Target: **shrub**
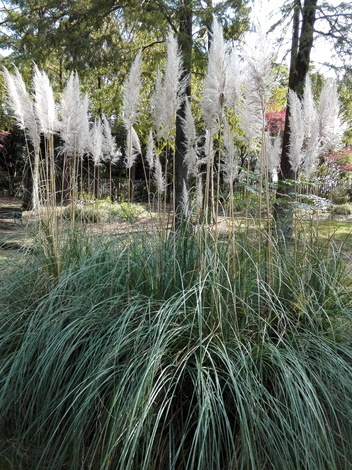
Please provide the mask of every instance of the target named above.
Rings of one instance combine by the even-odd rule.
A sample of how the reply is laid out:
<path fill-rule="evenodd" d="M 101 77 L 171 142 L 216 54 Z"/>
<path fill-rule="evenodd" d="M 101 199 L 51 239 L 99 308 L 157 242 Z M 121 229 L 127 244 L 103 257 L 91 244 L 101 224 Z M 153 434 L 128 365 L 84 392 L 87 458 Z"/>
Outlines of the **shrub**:
<path fill-rule="evenodd" d="M 340 205 L 348 203 L 350 199 L 349 193 L 347 187 L 340 187 L 332 191 L 331 195 L 331 199 L 334 204 Z"/>
<path fill-rule="evenodd" d="M 94 223 L 107 222 L 116 219 L 116 220 L 133 222 L 140 215 L 146 212 L 144 208 L 137 204 L 128 203 L 124 202 L 120 203 L 113 203 L 104 200 L 100 200 L 86 204 L 76 204 L 73 209 L 69 206 L 64 209 L 63 214 L 63 218 L 67 220 L 72 220 L 72 214 L 74 214 L 75 220 L 90 223 Z"/>
<path fill-rule="evenodd" d="M 338 204 L 340 205 L 335 205 L 331 206 L 330 210 L 332 215 L 337 216 L 341 215 L 342 216 L 347 216 L 352 214 L 352 205 L 350 204 Z"/>

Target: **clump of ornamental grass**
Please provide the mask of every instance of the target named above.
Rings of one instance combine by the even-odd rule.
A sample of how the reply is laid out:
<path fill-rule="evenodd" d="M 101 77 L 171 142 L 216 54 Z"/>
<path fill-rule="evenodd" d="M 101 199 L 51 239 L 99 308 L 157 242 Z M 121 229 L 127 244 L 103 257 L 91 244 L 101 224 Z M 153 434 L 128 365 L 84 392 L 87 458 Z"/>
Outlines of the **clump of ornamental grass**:
<path fill-rule="evenodd" d="M 176 232 L 126 233 L 115 239 L 91 238 L 72 223 L 69 231 L 60 231 L 54 217 L 41 220 L 41 240 L 15 269 L 8 268 L 0 288 L 1 299 L 0 358 L 0 451 L 16 468 L 43 469 L 115 469 L 128 470 L 165 468 L 179 470 L 267 469 L 348 470 L 351 460 L 352 405 L 351 292 L 350 276 L 341 260 L 341 253 L 331 244 L 324 247 L 312 230 L 296 237 L 293 244 L 277 243 L 270 209 L 280 141 L 267 134 L 265 117 L 273 86 L 270 55 L 263 50 L 258 58 L 248 58 L 245 86 L 237 82 L 236 51 L 226 48 L 219 24 L 214 19 L 212 41 L 202 103 L 204 135 L 199 137 L 188 99 L 185 106 L 187 180 L 184 184 L 184 207 L 190 210 L 194 200 L 204 225 L 195 227 L 188 222 L 186 209 Z M 149 169 L 157 184 L 158 209 L 162 193 L 165 205 L 174 182 L 173 138 L 175 121 L 183 99 L 182 66 L 176 40 L 170 32 L 168 40 L 168 59 L 164 75 L 157 75 L 153 105 L 154 135 L 150 132 L 146 156 Z M 331 83 L 323 94 L 316 113 L 308 87 L 303 100 L 290 93 L 292 118 L 305 127 L 304 140 L 290 147 L 290 161 L 297 178 L 308 165 L 310 175 L 316 163 L 316 153 L 310 154 L 310 143 L 332 137 L 333 122 L 325 119 L 329 93 L 337 96 Z M 134 126 L 139 115 L 139 102 L 141 54 L 138 54 L 124 87 L 122 119 L 127 132 L 125 163 L 128 173 L 128 198 L 132 195 L 131 170 L 142 148 Z M 99 195 L 99 170 L 104 154 L 113 163 L 119 157 L 115 143 L 110 141 L 108 122 L 97 117 L 91 130 L 89 149 L 79 146 L 94 159 L 94 194 Z M 243 233 L 233 224 L 225 234 L 219 224 L 221 208 L 227 206 L 229 219 L 234 223 L 234 184 L 240 173 L 245 174 L 242 187 L 254 197 L 256 219 L 250 218 L 249 201 L 247 197 Z M 60 130 L 71 174 L 63 187 L 75 195 L 82 158 L 79 148 L 71 148 L 76 141 L 73 129 L 61 125 Z M 45 141 L 48 153 L 38 159 L 54 177 L 53 127 L 44 119 L 37 131 Z M 74 94 L 85 115 L 88 101 L 80 96 L 77 77 L 72 76 L 66 95 Z M 8 75 L 14 109 L 23 85 Z M 29 102 L 28 118 L 46 106 L 38 90 L 38 100 Z M 48 215 L 55 204 L 55 185 L 46 192 Z M 17 110 L 16 119 L 28 133 L 31 129 Z M 239 167 L 241 157 L 236 145 L 245 146 L 244 167 Z M 37 70 L 37 76 L 51 93 L 44 75 Z M 338 100 L 333 100 L 335 121 L 338 117 Z M 294 141 L 300 132 L 292 126 L 290 135 Z M 225 184 L 230 201 L 221 200 Z M 77 220 L 72 199 L 71 221 Z M 238 118 L 240 134 L 231 127 Z M 33 180 L 38 161 L 33 159 Z M 38 140 L 35 132 L 31 139 L 33 146 Z M 90 129 L 85 117 L 84 133 Z"/>
<path fill-rule="evenodd" d="M 72 234 L 63 250 L 61 273 L 49 280 L 39 257 L 32 254 L 1 283 L 0 400 L 0 450 L 17 468 L 42 469 L 179 469 L 218 470 L 238 468 L 273 469 L 349 469 L 351 460 L 352 406 L 352 351 L 349 333 L 351 329 L 351 289 L 346 282 L 347 274 L 336 248 L 302 244 L 297 250 L 271 242 L 270 257 L 264 232 L 260 249 L 256 241 L 237 233 L 235 238 L 193 229 L 185 222 L 176 233 L 141 234 L 132 238 L 128 234 L 116 239 L 91 239 L 79 233 Z"/>

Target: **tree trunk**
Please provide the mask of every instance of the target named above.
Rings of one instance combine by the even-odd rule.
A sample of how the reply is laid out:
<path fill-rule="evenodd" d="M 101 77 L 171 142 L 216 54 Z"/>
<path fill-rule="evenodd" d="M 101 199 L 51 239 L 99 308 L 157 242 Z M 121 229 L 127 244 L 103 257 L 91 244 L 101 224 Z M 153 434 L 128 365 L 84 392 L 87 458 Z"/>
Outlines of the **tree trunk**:
<path fill-rule="evenodd" d="M 176 117 L 175 162 L 175 201 L 176 227 L 182 218 L 183 208 L 183 192 L 185 184 L 188 191 L 187 173 L 187 169 L 184 163 L 185 145 L 185 135 L 182 124 L 185 116 L 185 101 L 183 101 Z M 185 92 L 186 96 L 191 97 L 191 83 L 192 45 L 192 10 L 191 6 L 192 0 L 180 0 L 180 14 L 178 40 L 182 52 L 184 69 L 183 75 L 183 79 L 187 80 Z"/>
<path fill-rule="evenodd" d="M 291 59 L 289 77 L 289 88 L 296 92 L 299 97 L 303 95 L 305 79 L 309 69 L 311 49 L 312 49 L 314 37 L 314 25 L 316 17 L 317 4 L 318 0 L 305 0 L 304 5 L 302 10 L 300 0 L 294 0 L 293 26 L 291 50 Z M 287 106 L 286 118 L 283 139 L 277 196 L 277 202 L 275 206 L 275 214 L 278 230 L 281 235 L 286 241 L 291 241 L 293 234 L 293 210 L 292 203 L 295 197 L 295 188 L 294 184 L 295 176 L 288 155 L 290 144 L 290 113 L 289 106 Z M 299 30 L 300 18 L 302 14 L 302 24 L 300 32 Z"/>

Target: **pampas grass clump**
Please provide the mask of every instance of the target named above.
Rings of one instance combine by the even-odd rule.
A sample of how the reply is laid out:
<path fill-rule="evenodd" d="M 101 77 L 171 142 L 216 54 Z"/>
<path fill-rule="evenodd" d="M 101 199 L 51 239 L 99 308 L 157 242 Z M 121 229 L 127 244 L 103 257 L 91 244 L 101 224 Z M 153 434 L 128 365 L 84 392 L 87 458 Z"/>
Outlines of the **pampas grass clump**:
<path fill-rule="evenodd" d="M 201 230 L 195 234 L 186 223 L 175 234 L 143 234 L 132 238 L 127 234 L 117 239 L 91 239 L 77 232 L 66 242 L 60 277 L 48 280 L 38 258 L 31 255 L 1 287 L 2 306 L 0 351 L 2 376 L 1 381 L 0 439 L 2 451 L 18 469 L 158 469 L 221 470 L 234 468 L 286 470 L 349 469 L 352 457 L 350 443 L 352 427 L 352 351 L 349 334 L 351 322 L 351 293 L 339 255 L 321 247 L 307 247 L 295 252 L 278 248 L 269 259 L 264 244 L 260 250 L 238 234 L 235 240 L 219 236 L 216 249 L 211 237 Z"/>
<path fill-rule="evenodd" d="M 266 115 L 274 83 L 271 54 L 263 48 L 257 57 L 248 58 L 243 74 L 237 73 L 237 50 L 226 47 L 220 25 L 214 19 L 212 39 L 202 101 L 202 124 L 196 120 L 185 92 L 184 74 L 179 48 L 171 30 L 167 40 L 167 59 L 164 73 L 158 72 L 151 104 L 152 130 L 147 129 L 148 199 L 152 202 L 151 179 L 155 180 L 160 223 L 170 200 L 175 208 L 175 125 L 177 112 L 184 106 L 185 160 L 186 169 L 183 184 L 183 213 L 177 226 L 132 235 L 129 231 L 116 237 L 90 236 L 84 223 L 134 217 L 138 212 L 133 205 L 114 205 L 98 201 L 100 166 L 108 161 L 112 196 L 111 167 L 120 157 L 107 117 L 99 117 L 89 126 L 87 98 L 80 95 L 78 76 L 72 74 L 61 101 L 61 122 L 57 123 L 52 90 L 46 75 L 35 68 L 35 100 L 29 97 L 17 71 L 14 76 L 5 71 L 13 114 L 34 147 L 34 156 L 29 152 L 34 185 L 33 206 L 44 206 L 46 216 L 41 219 L 37 245 L 13 267 L 6 265 L 0 286 L 0 452 L 16 469 L 57 470 L 234 470 L 351 470 L 352 407 L 351 275 L 335 245 L 323 246 L 312 231 L 279 242 L 271 212 L 281 141 L 266 132 Z M 297 125 L 291 127 L 290 161 L 296 176 L 311 176 L 316 164 L 316 147 L 338 143 L 339 105 L 334 84 L 326 85 L 318 107 L 314 107 L 309 82 L 302 99 L 290 92 L 292 118 Z M 122 121 L 127 134 L 124 152 L 129 203 L 133 196 L 132 169 L 138 155 L 144 163 L 141 140 L 134 126 L 141 116 L 142 56 L 138 53 L 123 89 Z M 61 152 L 71 174 L 61 184 L 72 205 L 58 219 L 54 135 L 58 131 L 62 140 Z M 78 204 L 75 196 L 83 187 L 83 155 L 94 162 L 94 196 L 91 205 Z M 234 220 L 237 201 L 233 182 L 240 181 L 245 199 L 243 220 Z M 82 126 L 68 124 L 81 114 Z M 40 138 L 44 142 L 45 154 L 40 155 Z M 224 230 L 220 217 L 228 222 Z"/>

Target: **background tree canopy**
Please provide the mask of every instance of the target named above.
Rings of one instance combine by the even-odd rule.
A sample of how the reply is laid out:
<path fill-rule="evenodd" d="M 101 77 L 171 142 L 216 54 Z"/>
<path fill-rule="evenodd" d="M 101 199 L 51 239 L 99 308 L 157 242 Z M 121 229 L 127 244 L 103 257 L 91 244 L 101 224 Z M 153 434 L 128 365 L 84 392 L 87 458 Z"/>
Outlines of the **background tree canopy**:
<path fill-rule="evenodd" d="M 119 100 L 118 91 L 137 51 L 142 47 L 145 65 L 145 75 L 151 74 L 165 49 L 163 45 L 169 26 L 177 34 L 180 30 L 180 20 L 186 14 L 192 17 L 194 24 L 192 42 L 194 51 L 193 68 L 198 72 L 203 71 L 205 66 L 204 52 L 207 45 L 207 29 L 210 27 L 213 13 L 221 17 L 228 36 L 237 39 L 249 26 L 249 15 L 248 0 L 225 0 L 212 7 L 212 1 L 178 1 L 150 0 L 142 2 L 135 0 L 104 1 L 100 0 L 79 0 L 75 2 L 54 1 L 9 1 L 3 7 L 3 33 L 0 38 L 0 47 L 12 49 L 10 60 L 23 68 L 33 61 L 41 68 L 46 70 L 51 79 L 55 81 L 57 87 L 60 91 L 70 72 L 74 70 L 78 72 L 84 86 L 90 93 L 97 107 L 109 114 L 117 111 Z"/>

